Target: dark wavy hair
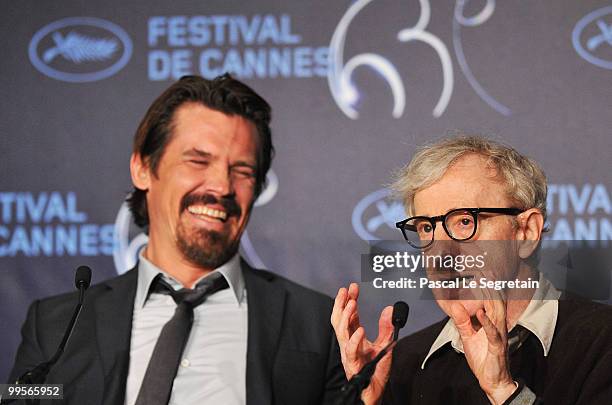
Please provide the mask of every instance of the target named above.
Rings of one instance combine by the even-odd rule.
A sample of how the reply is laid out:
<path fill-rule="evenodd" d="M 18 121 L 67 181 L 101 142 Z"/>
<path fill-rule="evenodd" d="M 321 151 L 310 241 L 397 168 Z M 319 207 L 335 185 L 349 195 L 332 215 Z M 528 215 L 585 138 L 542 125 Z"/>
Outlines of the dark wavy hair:
<path fill-rule="evenodd" d="M 256 185 L 256 197 L 261 192 L 265 184 L 265 179 L 274 155 L 270 126 L 271 114 L 271 107 L 264 99 L 248 86 L 226 73 L 211 80 L 196 76 L 184 76 L 168 88 L 152 103 L 138 127 L 135 135 L 133 150 L 147 164 L 153 175 L 157 175 L 157 170 L 165 149 L 172 137 L 172 122 L 174 114 L 178 107 L 188 102 L 198 102 L 211 109 L 230 115 L 238 115 L 252 122 L 257 129 L 259 138 L 257 156 Z M 136 224 L 142 228 L 148 229 L 149 220 L 146 197 L 146 191 L 135 188 L 126 199 Z"/>

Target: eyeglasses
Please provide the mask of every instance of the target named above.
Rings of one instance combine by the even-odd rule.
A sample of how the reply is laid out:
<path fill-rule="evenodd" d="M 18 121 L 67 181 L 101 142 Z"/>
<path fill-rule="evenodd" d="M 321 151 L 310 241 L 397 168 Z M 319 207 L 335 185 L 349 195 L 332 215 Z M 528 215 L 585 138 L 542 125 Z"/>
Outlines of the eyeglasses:
<path fill-rule="evenodd" d="M 436 223 L 441 221 L 445 231 L 450 238 L 457 241 L 465 241 L 470 239 L 476 234 L 479 214 L 484 213 L 498 214 L 515 216 L 525 211 L 518 208 L 458 208 L 450 211 L 443 215 L 433 217 L 421 216 L 412 217 L 396 223 L 396 227 L 400 229 L 404 237 L 409 244 L 414 247 L 420 249 L 426 248 L 432 244 L 434 240 L 434 232 L 436 228 Z"/>

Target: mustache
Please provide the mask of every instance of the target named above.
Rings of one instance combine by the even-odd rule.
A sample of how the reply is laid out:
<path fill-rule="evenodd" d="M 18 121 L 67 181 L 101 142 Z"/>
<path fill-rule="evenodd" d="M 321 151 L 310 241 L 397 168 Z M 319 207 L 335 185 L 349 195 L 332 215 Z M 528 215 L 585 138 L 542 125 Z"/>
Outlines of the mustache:
<path fill-rule="evenodd" d="M 228 218 L 231 216 L 241 216 L 242 211 L 234 197 L 226 197 L 218 198 L 211 194 L 197 194 L 193 193 L 184 196 L 181 201 L 180 208 L 180 214 L 188 208 L 188 207 L 197 203 L 204 205 L 214 204 L 218 204 L 222 206 L 226 212 Z"/>

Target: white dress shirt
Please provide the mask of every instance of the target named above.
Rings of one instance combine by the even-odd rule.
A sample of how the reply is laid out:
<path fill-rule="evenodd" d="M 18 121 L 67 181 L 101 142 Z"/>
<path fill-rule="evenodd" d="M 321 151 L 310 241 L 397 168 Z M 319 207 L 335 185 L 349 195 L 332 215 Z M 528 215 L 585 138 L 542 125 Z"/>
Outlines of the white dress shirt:
<path fill-rule="evenodd" d="M 248 324 L 246 291 L 238 254 L 216 270 L 225 277 L 230 287 L 210 295 L 201 305 L 195 307 L 193 325 L 173 385 L 169 405 L 204 405 L 208 404 L 241 405 L 246 404 L 246 374 L 247 330 Z M 139 390 L 155 345 L 164 325 L 173 316 L 176 306 L 171 296 L 155 293 L 148 294 L 150 285 L 155 277 L 161 273 L 163 278 L 177 290 L 184 286 L 146 259 L 141 254 L 138 269 L 138 282 L 134 305 L 130 353 L 130 362 L 126 390 L 125 405 L 133 405 L 137 398 Z"/>

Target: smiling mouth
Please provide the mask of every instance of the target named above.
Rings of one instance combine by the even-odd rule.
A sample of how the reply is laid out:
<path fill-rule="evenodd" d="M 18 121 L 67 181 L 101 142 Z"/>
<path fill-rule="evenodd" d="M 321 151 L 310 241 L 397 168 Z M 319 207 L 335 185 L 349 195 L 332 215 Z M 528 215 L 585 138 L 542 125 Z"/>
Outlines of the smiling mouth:
<path fill-rule="evenodd" d="M 226 211 L 211 208 L 206 206 L 198 205 L 194 205 L 187 208 L 190 213 L 202 218 L 207 219 L 212 219 L 224 222 L 227 220 L 228 215 Z"/>

